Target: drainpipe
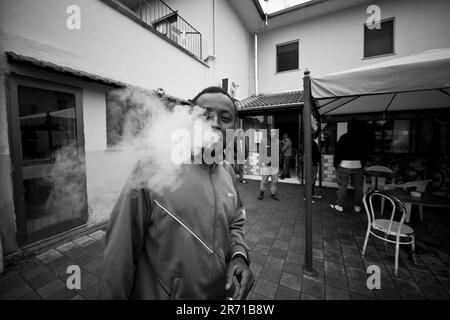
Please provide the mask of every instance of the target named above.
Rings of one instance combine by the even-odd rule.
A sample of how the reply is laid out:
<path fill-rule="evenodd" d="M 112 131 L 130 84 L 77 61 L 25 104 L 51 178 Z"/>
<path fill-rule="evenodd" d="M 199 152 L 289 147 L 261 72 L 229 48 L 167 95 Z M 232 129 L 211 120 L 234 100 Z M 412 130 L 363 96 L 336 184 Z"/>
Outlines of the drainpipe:
<path fill-rule="evenodd" d="M 215 0 L 212 1 L 213 13 L 213 56 L 217 55 L 216 54 L 216 25 L 215 27 L 216 19 L 216 11 Z"/>
<path fill-rule="evenodd" d="M 259 91 L 258 84 L 258 36 L 256 32 L 254 35 L 254 67 L 255 85 L 255 95 L 258 95 Z"/>

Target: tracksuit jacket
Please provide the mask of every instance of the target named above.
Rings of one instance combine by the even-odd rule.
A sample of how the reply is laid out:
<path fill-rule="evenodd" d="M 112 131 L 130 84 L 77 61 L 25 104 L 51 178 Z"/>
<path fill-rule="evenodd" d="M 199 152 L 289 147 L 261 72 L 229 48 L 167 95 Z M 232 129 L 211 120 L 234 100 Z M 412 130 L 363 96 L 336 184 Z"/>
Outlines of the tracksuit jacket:
<path fill-rule="evenodd" d="M 226 299 L 225 287 L 227 266 L 233 254 L 237 252 L 245 253 L 248 259 L 248 247 L 244 241 L 245 210 L 237 190 L 234 173 L 229 164 L 211 165 L 183 165 L 179 178 L 181 186 L 175 190 L 167 190 L 161 196 L 146 188 L 136 188 L 130 178 L 124 188 L 112 212 L 106 236 L 106 246 L 98 294 L 98 298 L 105 299 Z M 133 175 L 139 175 L 138 169 Z"/>

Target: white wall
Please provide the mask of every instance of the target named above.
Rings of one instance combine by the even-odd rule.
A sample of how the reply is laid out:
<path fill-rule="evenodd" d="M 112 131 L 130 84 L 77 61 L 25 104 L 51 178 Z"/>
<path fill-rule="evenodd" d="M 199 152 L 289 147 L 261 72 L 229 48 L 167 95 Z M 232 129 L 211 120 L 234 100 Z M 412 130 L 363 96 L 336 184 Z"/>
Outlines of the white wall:
<path fill-rule="evenodd" d="M 236 98 L 243 99 L 253 94 L 254 90 L 252 72 L 253 37 L 247 30 L 234 11 L 228 1 L 224 0 L 216 0 L 217 5 L 216 36 L 216 53 L 217 57 L 216 68 L 216 79 L 229 78 L 229 81 L 233 81 L 240 85 Z"/>
<path fill-rule="evenodd" d="M 228 78 L 239 85 L 236 98 L 243 99 L 254 93 L 252 63 L 253 47 L 252 36 L 247 29 L 227 0 L 168 0 L 166 3 L 174 10 L 178 10 L 179 14 L 202 34 L 203 42 L 203 59 L 213 52 L 214 33 L 213 30 L 213 1 L 215 2 L 216 17 L 215 22 L 215 52 L 216 60 L 210 63 L 211 69 L 208 85 L 221 85 L 221 79 Z"/>
<path fill-rule="evenodd" d="M 450 9 L 450 0 L 432 0 L 428 1 L 414 0 L 385 0 L 372 2 L 381 8 L 381 19 L 395 17 L 395 55 L 379 58 L 363 59 L 363 25 L 369 16 L 366 12 L 367 5 L 352 8 L 282 27 L 260 34 L 259 39 L 259 78 L 260 92 L 272 92 L 288 90 L 298 90 L 302 88 L 302 77 L 306 67 L 310 70 L 312 76 L 325 74 L 340 71 L 359 66 L 377 63 L 382 61 L 437 48 L 450 47 L 450 20 L 448 16 Z M 299 70 L 276 74 L 276 44 L 299 39 Z"/>
<path fill-rule="evenodd" d="M 85 148 L 86 152 L 93 151 L 105 150 L 107 146 L 106 111 L 106 97 L 104 89 L 93 86 L 83 90 L 82 100 L 83 98 L 83 114 L 85 141 Z"/>
<path fill-rule="evenodd" d="M 2 48 L 56 63 L 123 82 L 151 89 L 160 87 L 165 89 L 167 93 L 183 98 L 190 98 L 207 84 L 209 68 L 117 11 L 100 1 L 84 0 L 41 0 L 37 1 L 27 0 L 0 0 L 0 44 Z M 81 10 L 81 30 L 70 30 L 65 26 L 68 15 L 65 11 L 69 5 L 78 5 Z"/>
<path fill-rule="evenodd" d="M 91 151 L 86 153 L 86 167 L 87 185 L 88 207 L 89 212 L 87 225 L 89 225 L 109 219 L 111 211 L 116 202 L 119 195 L 136 161 L 135 155 L 122 151 Z"/>
<path fill-rule="evenodd" d="M 118 196 L 126 181 L 136 160 L 134 156 L 128 152 L 119 150 L 113 151 L 107 151 L 106 106 L 106 102 L 105 89 L 95 85 L 84 84 L 82 97 L 84 129 L 86 157 L 86 182 L 88 202 L 88 225 L 103 221 L 109 218 L 109 216 Z"/>

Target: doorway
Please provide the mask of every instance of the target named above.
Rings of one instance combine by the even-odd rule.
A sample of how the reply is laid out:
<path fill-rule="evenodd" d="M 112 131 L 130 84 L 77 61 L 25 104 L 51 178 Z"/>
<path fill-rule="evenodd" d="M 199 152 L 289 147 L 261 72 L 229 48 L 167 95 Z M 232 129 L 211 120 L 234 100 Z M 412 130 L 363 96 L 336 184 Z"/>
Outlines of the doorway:
<path fill-rule="evenodd" d="M 298 157 L 300 150 L 300 141 L 301 141 L 299 132 L 300 126 L 300 112 L 297 110 L 291 111 L 279 112 L 273 113 L 273 127 L 279 130 L 280 140 L 282 139 L 284 134 L 287 134 L 292 143 L 292 157 L 290 158 L 289 169 L 289 175 L 291 179 L 297 180 L 298 165 Z M 280 158 L 280 172 L 282 172 L 283 160 L 284 159 Z M 280 149 L 281 151 L 281 144 Z"/>
<path fill-rule="evenodd" d="M 81 98 L 81 89 L 39 80 L 16 76 L 12 76 L 9 80 L 9 118 L 11 155 L 13 167 L 14 194 L 16 213 L 16 220 L 19 246 L 21 246 L 41 240 L 83 224 L 87 221 L 87 203 L 85 161 Z"/>

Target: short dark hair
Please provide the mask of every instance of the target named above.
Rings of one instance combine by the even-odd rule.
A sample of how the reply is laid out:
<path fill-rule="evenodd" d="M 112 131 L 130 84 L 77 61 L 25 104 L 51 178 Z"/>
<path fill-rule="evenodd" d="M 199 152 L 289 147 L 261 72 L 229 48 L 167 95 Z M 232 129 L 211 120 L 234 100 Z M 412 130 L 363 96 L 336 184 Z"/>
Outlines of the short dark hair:
<path fill-rule="evenodd" d="M 351 119 L 348 121 L 347 128 L 347 132 L 352 133 L 357 133 L 360 128 L 360 126 L 359 121 L 358 123 L 356 119 Z"/>
<path fill-rule="evenodd" d="M 211 86 L 204 89 L 199 93 L 191 100 L 190 101 L 194 104 L 196 104 L 198 100 L 202 95 L 206 94 L 210 94 L 219 93 L 224 95 L 228 97 L 234 106 L 236 115 L 237 115 L 237 107 L 235 103 L 235 99 L 232 98 L 225 90 L 220 87 L 215 86 Z"/>

